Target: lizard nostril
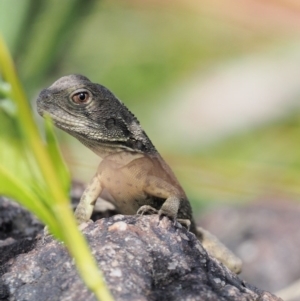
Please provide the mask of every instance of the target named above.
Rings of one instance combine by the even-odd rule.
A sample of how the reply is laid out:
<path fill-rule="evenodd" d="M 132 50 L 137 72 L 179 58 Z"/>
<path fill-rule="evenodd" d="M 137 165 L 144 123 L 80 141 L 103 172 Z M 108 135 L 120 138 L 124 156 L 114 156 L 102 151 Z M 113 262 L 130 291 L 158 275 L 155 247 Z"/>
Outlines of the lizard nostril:
<path fill-rule="evenodd" d="M 49 101 L 50 95 L 49 91 L 47 90 L 49 89 L 45 89 L 41 91 L 39 95 L 39 98 L 40 100 Z"/>

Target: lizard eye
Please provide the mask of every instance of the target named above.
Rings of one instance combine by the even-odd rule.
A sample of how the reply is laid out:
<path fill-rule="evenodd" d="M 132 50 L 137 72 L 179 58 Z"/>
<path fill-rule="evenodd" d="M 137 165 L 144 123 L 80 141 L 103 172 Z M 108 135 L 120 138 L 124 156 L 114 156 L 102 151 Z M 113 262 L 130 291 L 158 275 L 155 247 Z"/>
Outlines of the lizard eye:
<path fill-rule="evenodd" d="M 84 104 L 88 102 L 90 98 L 90 96 L 88 92 L 86 92 L 82 91 L 84 92 L 79 92 L 73 95 L 72 97 L 72 101 L 77 104 Z"/>

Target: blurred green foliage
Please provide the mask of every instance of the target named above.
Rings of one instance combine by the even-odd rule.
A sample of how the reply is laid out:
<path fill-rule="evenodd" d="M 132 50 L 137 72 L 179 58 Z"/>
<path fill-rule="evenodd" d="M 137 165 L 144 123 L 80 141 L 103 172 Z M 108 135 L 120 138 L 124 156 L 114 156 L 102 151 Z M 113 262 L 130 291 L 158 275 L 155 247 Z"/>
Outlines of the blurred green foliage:
<path fill-rule="evenodd" d="M 18 22 L 11 22 L 11 17 L 16 13 L 12 8 L 14 3 L 19 5 L 19 0 L 13 0 L 8 2 L 2 0 L 0 14 L 0 27 L 14 54 L 21 77 L 31 94 L 42 85 L 48 84 L 63 74 L 74 73 L 86 74 L 94 81 L 102 83 L 114 91 L 118 91 L 119 97 L 134 105 L 143 95 L 143 99 L 155 101 L 155 96 L 160 91 L 186 75 L 197 66 L 208 66 L 214 60 L 227 58 L 255 48 L 258 39 L 262 39 L 261 35 L 254 35 L 244 29 L 214 18 L 203 16 L 177 5 L 164 7 L 144 5 L 137 5 L 131 2 L 117 1 L 82 1 L 67 0 L 63 2 L 52 0 L 48 1 L 28 0 L 22 1 L 22 5 L 16 11 L 18 15 Z"/>
<path fill-rule="evenodd" d="M 300 193 L 300 153 L 298 145 L 300 138 L 300 115 L 298 111 L 281 120 L 231 137 L 210 147 L 204 148 L 198 151 L 190 158 L 180 155 L 171 157 L 171 163 L 180 176 L 183 184 L 188 189 L 196 207 L 208 205 L 208 200 L 216 203 L 229 202 L 252 201 L 256 199 L 299 199 Z"/>

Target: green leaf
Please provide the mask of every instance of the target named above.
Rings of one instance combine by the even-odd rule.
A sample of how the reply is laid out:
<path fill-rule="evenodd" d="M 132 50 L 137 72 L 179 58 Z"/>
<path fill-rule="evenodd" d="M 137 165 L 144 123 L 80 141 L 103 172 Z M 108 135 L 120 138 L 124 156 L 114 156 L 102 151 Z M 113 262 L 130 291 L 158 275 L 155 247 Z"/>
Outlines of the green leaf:
<path fill-rule="evenodd" d="M 57 175 L 66 193 L 67 192 L 68 192 L 70 188 L 70 174 L 64 161 L 61 154 L 60 150 L 58 146 L 57 140 L 54 133 L 53 123 L 50 117 L 51 116 L 45 116 L 45 128 L 47 147 L 48 152 L 52 161 L 55 165 L 57 173 Z"/>
<path fill-rule="evenodd" d="M 104 282 L 102 273 L 97 268 L 96 263 L 90 252 L 84 237 L 79 231 L 73 214 L 70 207 L 67 189 L 70 178 L 62 159 L 53 132 L 51 121 L 46 121 L 46 134 L 49 145 L 45 145 L 41 138 L 28 103 L 27 99 L 15 70 L 11 56 L 0 34 L 0 69 L 3 79 L 11 85 L 11 98 L 17 107 L 16 114 L 9 114 L 2 109 L 0 113 L 5 117 L 1 119 L 0 136 L 0 154 L 3 159 L 0 163 L 0 193 L 12 197 L 34 213 L 49 226 L 50 231 L 57 237 L 65 242 L 71 255 L 75 260 L 79 273 L 87 285 L 95 294 L 99 300 L 112 301 L 112 297 Z"/>
<path fill-rule="evenodd" d="M 23 183 L 17 176 L 5 169 L 0 164 L 0 194 L 10 197 L 18 201 L 22 205 L 32 212 L 41 220 L 46 224 L 48 224 L 51 229 L 56 236 L 62 238 L 58 229 L 55 219 L 54 215 L 48 209 L 40 199 L 40 196 L 36 195 L 28 186 L 27 183 Z"/>

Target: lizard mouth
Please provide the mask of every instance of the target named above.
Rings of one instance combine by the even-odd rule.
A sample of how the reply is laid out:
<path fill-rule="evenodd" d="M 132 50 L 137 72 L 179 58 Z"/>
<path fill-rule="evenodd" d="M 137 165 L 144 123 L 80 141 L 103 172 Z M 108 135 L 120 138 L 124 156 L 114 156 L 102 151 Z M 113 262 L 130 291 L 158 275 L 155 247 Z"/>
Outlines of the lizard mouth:
<path fill-rule="evenodd" d="M 55 126 L 64 131 L 67 132 L 79 140 L 84 144 L 90 147 L 95 144 L 95 146 L 99 145 L 103 145 L 114 148 L 119 147 L 128 149 L 125 145 L 121 147 L 120 141 L 108 141 L 101 136 L 99 129 L 93 126 L 88 122 L 83 121 L 79 121 L 77 117 L 61 109 L 55 109 L 55 110 L 41 99 L 37 99 L 37 110 L 39 114 L 43 117 L 46 115 L 50 116 Z M 126 143 L 123 140 L 122 143 Z"/>
<path fill-rule="evenodd" d="M 39 115 L 43 117 L 44 115 L 45 110 L 44 109 L 42 106 L 42 103 L 40 99 L 38 99 L 37 102 L 37 111 Z"/>
<path fill-rule="evenodd" d="M 73 131 L 77 128 L 81 128 L 87 126 L 86 122 L 82 121 L 80 122 L 76 117 L 71 114 L 66 112 L 66 111 L 59 108 L 53 108 L 50 103 L 45 102 L 42 98 L 38 98 L 37 103 L 37 111 L 39 115 L 43 117 L 46 115 L 50 116 L 50 117 L 55 125 L 63 130 L 68 130 L 72 129 Z"/>

